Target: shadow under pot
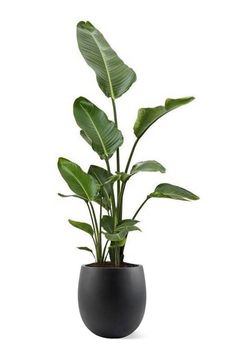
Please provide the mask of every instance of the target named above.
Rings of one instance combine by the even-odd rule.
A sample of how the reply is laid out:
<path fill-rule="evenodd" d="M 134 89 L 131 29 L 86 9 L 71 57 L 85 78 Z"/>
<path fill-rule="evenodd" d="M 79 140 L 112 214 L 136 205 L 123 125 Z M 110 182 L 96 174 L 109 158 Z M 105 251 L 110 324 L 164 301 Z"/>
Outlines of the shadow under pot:
<path fill-rule="evenodd" d="M 146 301 L 146 290 L 144 273 L 142 265 L 126 264 L 121 267 L 102 267 L 90 265 L 81 266 L 78 291 L 78 300 L 80 313 L 83 321 L 87 328 L 95 334 L 102 337 L 111 338 L 119 338 L 127 336 L 136 330 L 142 320 L 145 311 Z"/>

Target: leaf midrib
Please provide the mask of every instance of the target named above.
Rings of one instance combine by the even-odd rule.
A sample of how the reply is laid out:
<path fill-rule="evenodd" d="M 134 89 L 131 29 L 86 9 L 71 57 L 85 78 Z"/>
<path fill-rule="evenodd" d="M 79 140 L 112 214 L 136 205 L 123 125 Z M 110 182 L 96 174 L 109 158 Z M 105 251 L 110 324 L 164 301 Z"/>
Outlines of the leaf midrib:
<path fill-rule="evenodd" d="M 99 139 L 103 149 L 106 157 L 108 158 L 108 154 L 104 143 L 97 128 L 90 115 L 87 111 L 82 105 L 81 103 L 81 108 L 82 108 L 89 118 L 94 127 Z"/>
<path fill-rule="evenodd" d="M 109 83 L 110 89 L 110 91 L 112 99 L 115 99 L 114 91 L 113 90 L 111 77 L 109 72 L 107 64 L 105 58 L 101 49 L 99 46 L 99 44 L 94 35 L 91 32 L 91 35 L 95 42 L 103 60 L 105 68 Z"/>
<path fill-rule="evenodd" d="M 72 175 L 75 180 L 78 181 L 87 198 L 87 200 L 90 200 L 90 198 L 87 193 L 86 190 L 83 185 L 79 179 L 75 174 L 74 176 L 74 173 L 70 171 L 65 167 L 65 171 L 66 171 L 71 175 Z"/>

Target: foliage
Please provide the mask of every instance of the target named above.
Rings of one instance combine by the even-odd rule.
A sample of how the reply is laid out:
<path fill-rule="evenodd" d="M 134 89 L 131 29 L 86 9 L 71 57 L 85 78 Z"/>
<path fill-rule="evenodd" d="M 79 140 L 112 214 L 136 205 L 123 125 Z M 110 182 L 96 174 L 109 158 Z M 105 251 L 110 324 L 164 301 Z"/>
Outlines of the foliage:
<path fill-rule="evenodd" d="M 120 169 L 120 148 L 123 143 L 123 137 L 121 132 L 118 128 L 118 123 L 116 107 L 116 99 L 126 92 L 136 80 L 136 73 L 121 60 L 102 35 L 90 22 L 79 22 L 77 26 L 77 36 L 78 46 L 82 55 L 89 66 L 94 70 L 99 87 L 107 97 L 111 98 L 114 120 L 110 120 L 103 111 L 90 101 L 83 97 L 76 98 L 73 107 L 75 120 L 80 129 L 80 135 L 86 141 L 105 163 L 106 168 L 98 166 L 91 165 L 87 173 L 83 171 L 79 165 L 65 158 L 58 158 L 58 168 L 62 176 L 74 194 L 67 195 L 58 194 L 62 197 L 75 197 L 83 200 L 87 206 L 90 218 L 90 224 L 84 222 L 69 220 L 70 224 L 90 236 L 94 245 L 94 251 L 86 246 L 82 246 L 78 248 L 92 253 L 97 263 L 106 262 L 108 257 L 118 267 L 124 258 L 124 250 L 127 239 L 128 233 L 132 231 L 140 231 L 136 217 L 139 212 L 148 200 L 152 198 L 166 198 L 186 201 L 200 199 L 196 195 L 185 189 L 168 183 L 159 184 L 152 193 L 148 194 L 146 198 L 137 209 L 133 217 L 128 219 L 123 219 L 123 202 L 126 185 L 132 176 L 140 172 L 154 172 L 165 173 L 165 166 L 154 160 L 149 160 L 136 163 L 130 168 L 133 155 L 139 141 L 151 126 L 164 115 L 192 101 L 194 97 L 187 97 L 176 99 L 166 99 L 164 106 L 159 106 L 151 108 L 140 108 L 134 126 L 134 134 L 136 138 L 133 145 L 124 170 Z M 114 174 L 111 169 L 111 158 L 116 153 L 116 166 Z M 93 204 L 97 202 L 97 207 Z"/>

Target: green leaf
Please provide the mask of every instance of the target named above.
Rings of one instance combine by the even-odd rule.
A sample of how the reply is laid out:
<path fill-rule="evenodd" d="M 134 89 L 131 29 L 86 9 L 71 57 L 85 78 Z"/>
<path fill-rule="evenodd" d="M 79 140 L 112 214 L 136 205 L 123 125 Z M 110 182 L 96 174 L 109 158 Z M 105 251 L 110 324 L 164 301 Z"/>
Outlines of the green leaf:
<path fill-rule="evenodd" d="M 112 217 L 107 215 L 105 215 L 102 217 L 101 224 L 102 228 L 107 232 L 109 233 L 113 233 L 114 227 L 113 229 L 114 225 L 114 222 Z"/>
<path fill-rule="evenodd" d="M 108 171 L 101 167 L 93 165 L 91 165 L 88 171 L 88 175 L 89 174 L 95 178 L 100 185 L 99 193 L 95 199 L 95 201 L 100 205 L 102 200 L 102 205 L 105 209 L 110 210 L 111 203 L 110 201 L 111 199 L 112 185 L 108 183 L 104 184 L 112 175 Z"/>
<path fill-rule="evenodd" d="M 129 233 L 125 230 L 121 230 L 120 232 L 111 234 L 112 233 L 104 233 L 105 236 L 108 240 L 116 242 L 114 241 L 121 241 L 125 239 L 127 234 Z"/>
<path fill-rule="evenodd" d="M 134 125 L 134 132 L 137 138 L 140 138 L 147 131 L 149 127 L 153 124 L 160 118 L 167 113 L 176 108 L 186 104 L 194 100 L 194 97 L 183 97 L 185 98 L 175 99 L 167 99 L 165 102 L 165 106 L 159 106 L 152 108 L 143 108 L 139 109 L 136 121 Z"/>
<path fill-rule="evenodd" d="M 125 239 L 128 233 L 128 232 L 136 230 L 141 230 L 137 227 L 134 226 L 130 227 L 125 227 L 121 229 L 118 232 L 114 233 L 104 233 L 105 236 L 108 240 L 113 241 L 121 241 Z"/>
<path fill-rule="evenodd" d="M 170 184 L 166 183 L 162 183 L 164 184 L 159 184 L 156 188 L 154 192 L 149 195 L 149 197 L 166 198 L 174 199 L 179 200 L 189 201 L 190 200 L 198 200 L 199 198 L 198 196 L 187 190 L 183 188 Z"/>
<path fill-rule="evenodd" d="M 139 172 L 143 171 L 156 172 L 158 171 L 162 173 L 165 173 L 166 169 L 158 162 L 154 160 L 149 160 L 147 161 L 142 161 L 135 164 L 132 168 L 130 173 L 133 175 Z"/>
<path fill-rule="evenodd" d="M 81 137 L 91 146 L 92 146 L 92 141 L 86 134 L 82 129 L 80 132 Z"/>
<path fill-rule="evenodd" d="M 130 227 L 135 225 L 140 222 L 138 220 L 130 219 L 124 219 L 126 220 L 122 220 L 117 226 L 116 230 L 124 227 Z"/>
<path fill-rule="evenodd" d="M 67 183 L 71 190 L 79 197 L 87 201 L 91 201 L 94 200 L 98 192 L 99 187 L 97 181 L 93 177 L 86 173 L 76 164 L 64 158 L 59 158 L 58 163 L 58 168 L 62 176 Z"/>
<path fill-rule="evenodd" d="M 72 194 L 68 195 L 66 195 L 64 194 L 58 193 L 59 196 L 65 198 L 70 197 L 74 197 L 79 198 L 79 196 L 75 194 L 70 195 Z"/>
<path fill-rule="evenodd" d="M 140 232 L 140 229 L 134 225 L 138 223 L 138 221 L 137 220 L 127 219 L 119 223 L 115 229 L 115 231 L 113 234 L 113 229 L 111 228 L 104 228 L 107 232 L 108 233 L 104 233 L 106 238 L 111 241 L 117 242 L 115 241 L 121 241 L 125 239 L 127 235 L 130 231 L 139 230 Z M 111 219 L 107 222 L 111 223 L 112 218 L 110 217 Z"/>
<path fill-rule="evenodd" d="M 89 22 L 80 21 L 77 25 L 77 40 L 80 51 L 89 66 L 93 69 L 96 74 L 96 78 L 99 86 L 106 96 L 114 99 L 119 97 L 129 89 L 132 84 L 136 81 L 136 75 L 134 71 L 126 65 L 124 63 L 110 46 L 101 33 Z"/>
<path fill-rule="evenodd" d="M 107 182 L 104 182 L 104 185 L 108 184 L 112 184 L 117 181 L 121 179 L 122 174 L 120 173 L 116 173 L 118 174 L 112 175 L 105 181 Z"/>
<path fill-rule="evenodd" d="M 73 110 L 74 108 L 74 116 L 76 121 L 78 125 L 82 130 L 81 134 L 92 147 L 94 151 L 98 153 L 101 159 L 106 159 L 110 158 L 117 149 L 123 142 L 123 137 L 121 132 L 117 128 L 114 122 L 110 121 L 107 117 L 105 113 L 92 103 L 88 100 L 83 97 L 81 97 L 75 100 Z"/>
<path fill-rule="evenodd" d="M 126 232 L 138 230 L 139 231 L 141 231 L 140 228 L 136 227 L 138 226 L 132 225 L 127 225 L 123 224 L 125 225 L 120 225 L 116 227 L 115 232 L 125 231 L 123 230 L 127 231 Z"/>
<path fill-rule="evenodd" d="M 92 226 L 89 224 L 82 222 L 80 222 L 72 220 L 68 219 L 70 220 L 68 220 L 71 225 L 86 232 L 87 233 L 91 236 L 93 236 L 94 232 Z"/>
<path fill-rule="evenodd" d="M 80 250 L 82 250 L 86 251 L 91 252 L 94 258 L 95 258 L 95 256 L 93 252 L 90 248 L 83 246 L 81 247 L 76 247 Z"/>

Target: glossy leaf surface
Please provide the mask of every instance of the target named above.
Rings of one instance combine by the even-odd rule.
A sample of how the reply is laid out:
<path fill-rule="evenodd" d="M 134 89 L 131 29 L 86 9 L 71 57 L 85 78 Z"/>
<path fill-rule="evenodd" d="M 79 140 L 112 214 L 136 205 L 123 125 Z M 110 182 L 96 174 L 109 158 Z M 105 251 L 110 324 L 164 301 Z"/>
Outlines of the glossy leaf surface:
<path fill-rule="evenodd" d="M 134 125 L 134 132 L 137 138 L 140 138 L 146 132 L 149 127 L 153 124 L 160 118 L 167 113 L 194 100 L 194 97 L 183 97 L 185 98 L 173 99 L 166 99 L 165 104 L 165 106 L 159 106 L 152 108 L 143 108 L 139 109 L 136 121 Z"/>
<path fill-rule="evenodd" d="M 132 84 L 136 81 L 136 73 L 124 63 L 110 46 L 102 34 L 89 22 L 80 21 L 77 25 L 77 40 L 80 51 L 87 63 L 95 72 L 97 81 L 99 86 L 106 96 L 114 99 L 119 97 L 129 89 Z"/>
<path fill-rule="evenodd" d="M 58 168 L 62 176 L 67 183 L 71 190 L 79 197 L 87 201 L 91 201 L 94 200 L 98 192 L 99 188 L 97 181 L 91 176 L 83 171 L 76 163 L 72 162 L 67 159 L 63 158 L 59 158 L 58 163 Z"/>
<path fill-rule="evenodd" d="M 110 158 L 117 149 L 123 142 L 123 137 L 121 132 L 117 128 L 114 122 L 110 121 L 104 112 L 88 100 L 83 97 L 81 97 L 75 100 L 73 109 L 75 119 L 78 125 L 82 130 L 81 134 L 84 139 L 92 146 L 93 150 L 97 152 L 101 159 L 106 159 Z"/>

